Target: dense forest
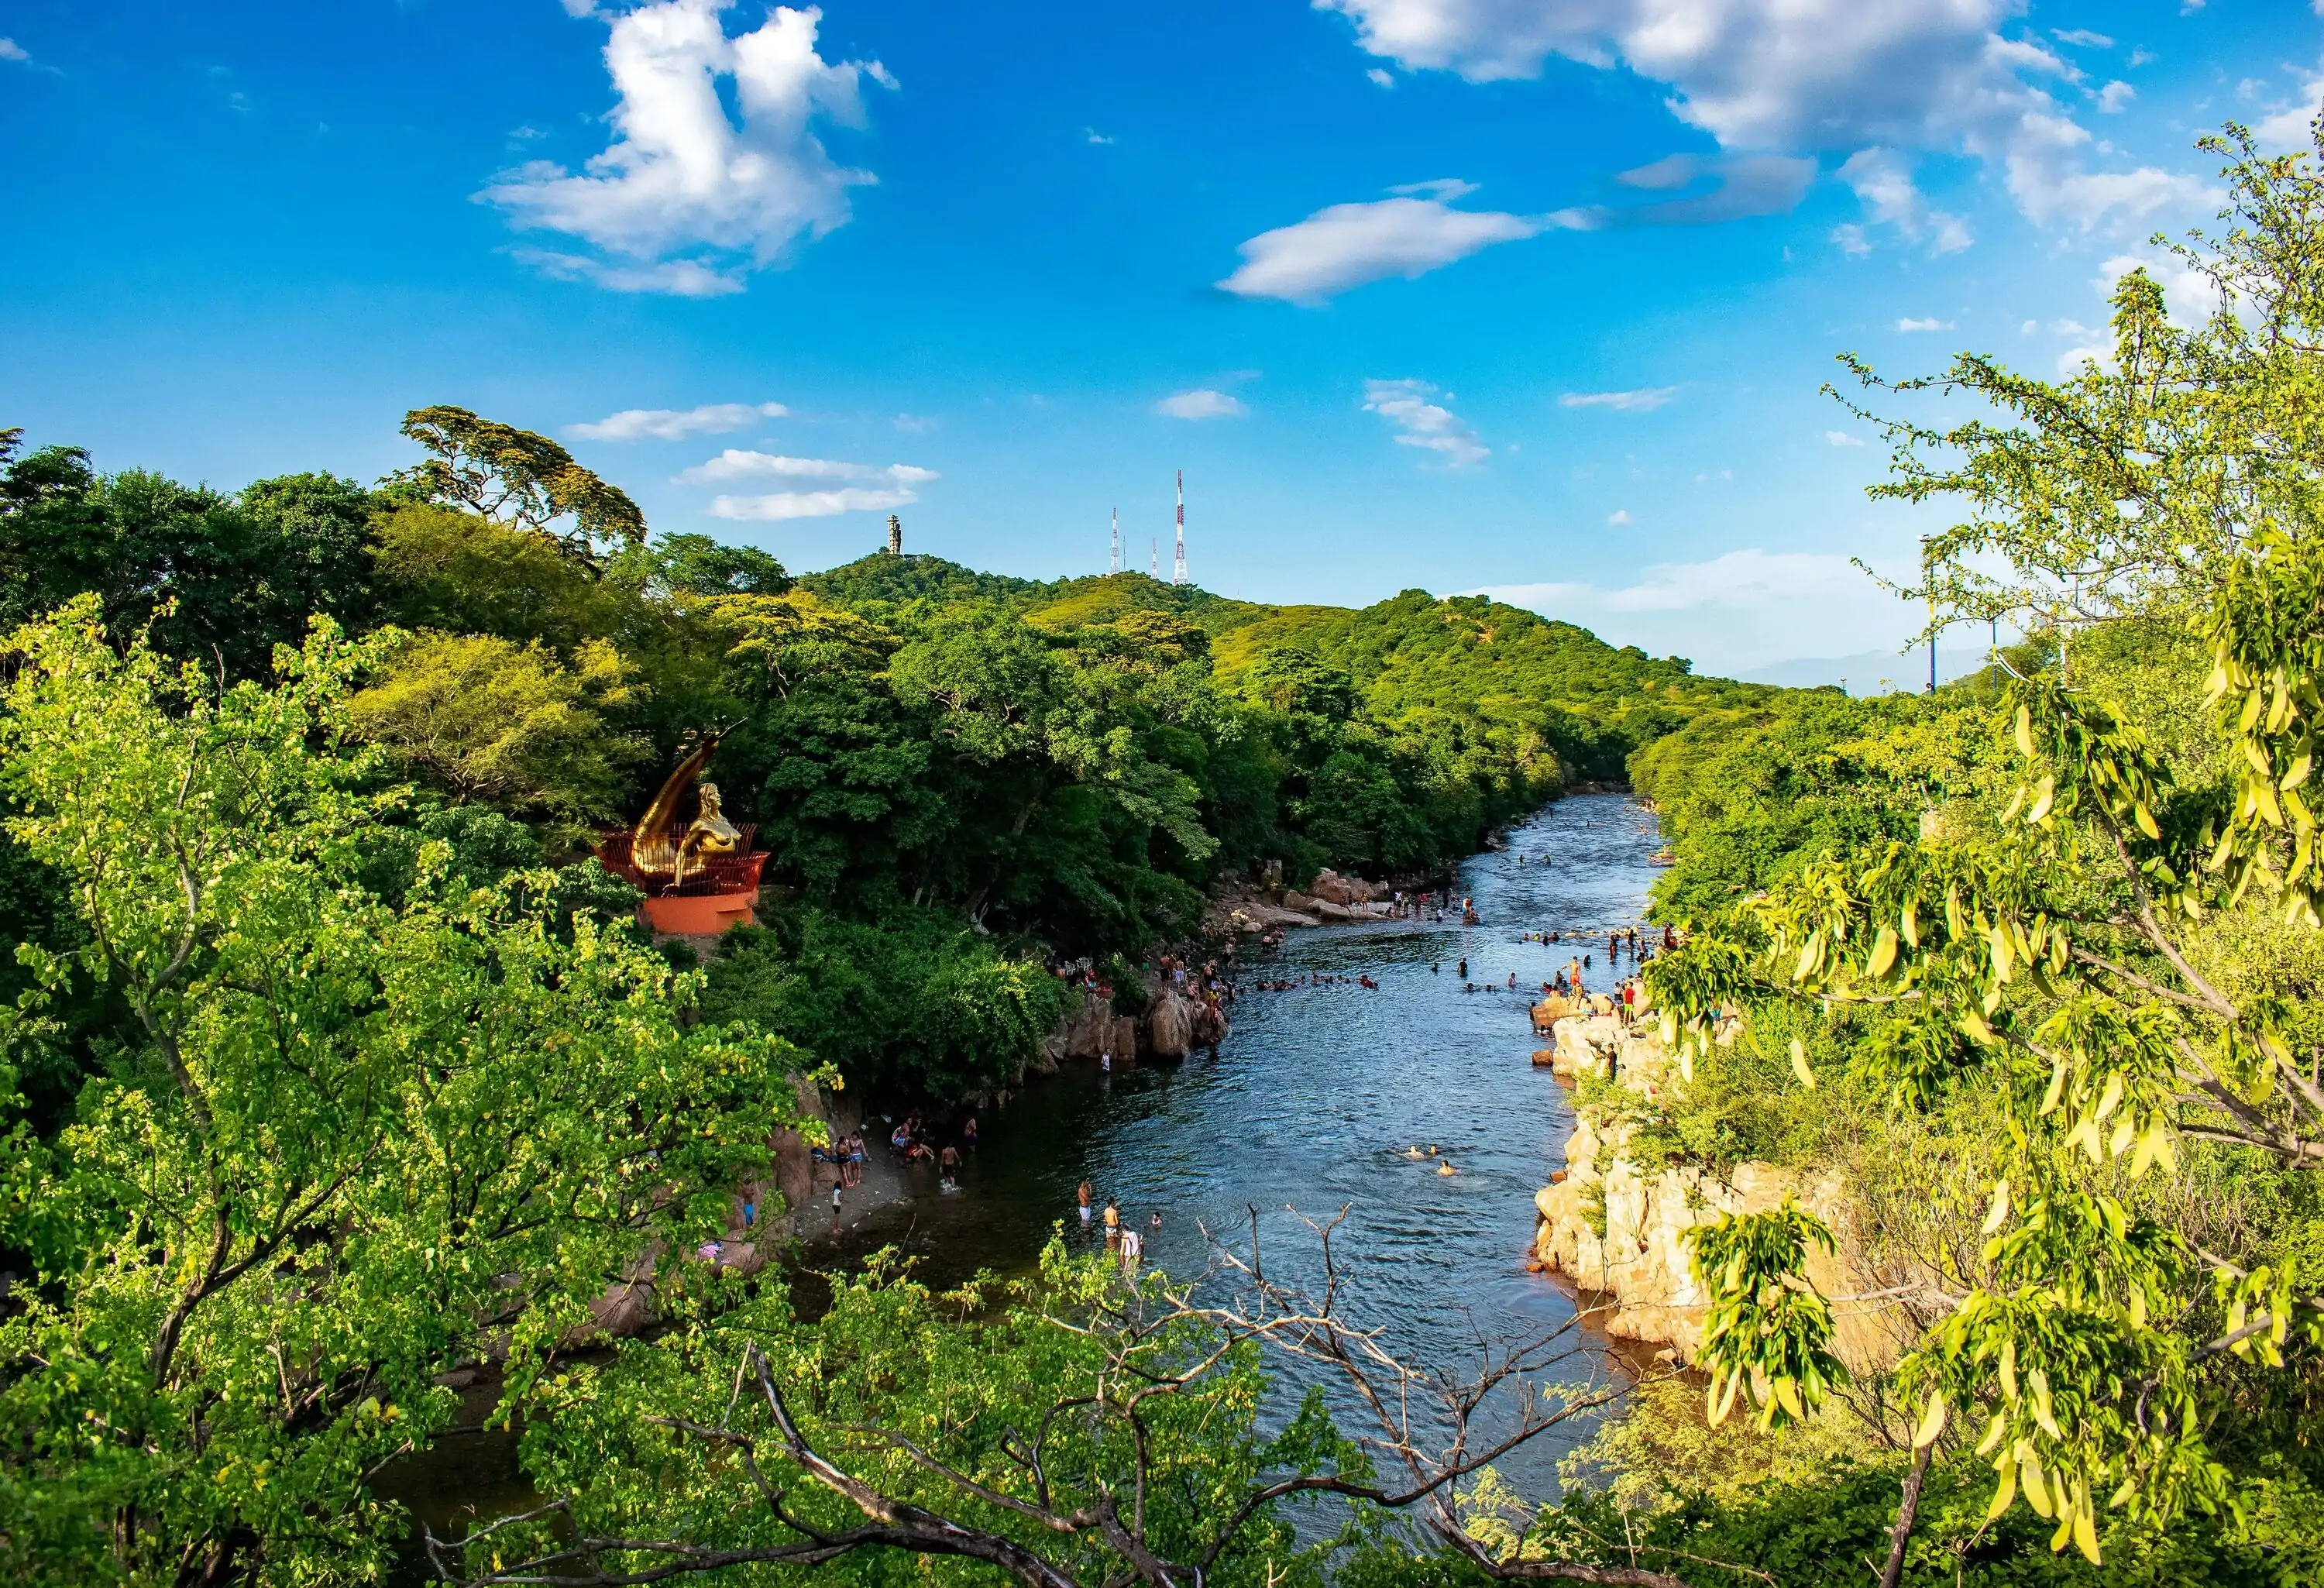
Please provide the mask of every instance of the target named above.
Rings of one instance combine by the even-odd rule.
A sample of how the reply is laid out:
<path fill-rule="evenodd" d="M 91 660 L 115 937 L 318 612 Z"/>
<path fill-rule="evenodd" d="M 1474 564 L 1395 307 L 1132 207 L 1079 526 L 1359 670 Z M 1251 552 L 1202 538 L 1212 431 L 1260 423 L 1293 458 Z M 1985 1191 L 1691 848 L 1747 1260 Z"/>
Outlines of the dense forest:
<path fill-rule="evenodd" d="M 1940 390 L 1985 415 L 1937 430 L 1876 412 L 1895 465 L 1876 494 L 1955 510 L 1914 590 L 1941 622 L 2009 622 L 2024 641 L 1934 697 L 1866 702 L 1720 683 L 1492 602 L 1408 593 L 1360 612 L 1244 605 L 1130 576 L 1037 584 L 885 554 L 798 579 L 763 551 L 649 531 L 633 503 L 548 439 L 446 407 L 408 416 L 420 461 L 373 486 L 310 472 L 217 493 L 0 434 L 5 1110 L 0 1151 L 0 1569 L 14 1582 L 185 1583 L 377 1582 L 415 1563 L 380 1475 L 457 1434 L 461 1388 L 489 1375 L 543 1504 L 429 1546 L 425 1569 L 457 1583 L 1012 1580 L 1039 1588 L 1569 1580 L 1674 1588 L 1755 1583 L 2309 1583 L 2324 1577 L 2324 950 L 2311 777 L 2324 691 L 2324 544 L 2315 448 L 2324 195 L 2313 162 L 2225 141 L 2234 224 L 2185 255 L 2221 309 L 2185 326 L 2143 271 L 2118 284 L 2113 359 L 2052 383 L 1976 356 L 1895 386 L 1850 362 L 1871 408 Z M 816 1086 L 944 1101 L 1013 1075 L 1061 1007 L 1050 957 L 1136 954 L 1191 931 L 1207 889 L 1264 864 L 1422 875 L 1564 787 L 1628 768 L 1674 845 L 1655 909 L 1685 937 L 1645 978 L 1676 1080 L 1633 1096 L 1632 1152 L 1718 1177 L 1749 1160 L 1837 1186 L 1834 1222 L 1795 1201 L 1700 1222 L 1685 1236 L 1707 1316 L 1693 1369 L 1544 1381 L 1571 1331 L 1491 1352 L 1468 1383 L 1396 1360 L 1332 1283 L 1300 1295 L 1250 1237 L 1200 1293 L 1052 1246 L 1034 1275 L 936 1294 L 889 1257 L 835 1276 L 813 1306 L 719 1256 L 734 1199 Z M 712 957 L 653 945 L 587 847 L 707 731 L 732 808 L 770 853 L 769 919 Z M 1520 1442 L 1605 1412 L 1560 1497 L 1512 1495 L 1492 1463 Z M 1894 1306 L 1914 1329 L 1900 1358 L 1850 1376 L 1832 1352 L 1837 1306 Z M 1865 1295 L 1820 1292 L 1806 1259 L 1845 1240 L 1884 1275 Z M 608 1342 L 592 1303 L 617 1287 L 650 1287 L 655 1328 Z M 1271 1401 L 1268 1362 L 1290 1351 L 1343 1392 Z"/>

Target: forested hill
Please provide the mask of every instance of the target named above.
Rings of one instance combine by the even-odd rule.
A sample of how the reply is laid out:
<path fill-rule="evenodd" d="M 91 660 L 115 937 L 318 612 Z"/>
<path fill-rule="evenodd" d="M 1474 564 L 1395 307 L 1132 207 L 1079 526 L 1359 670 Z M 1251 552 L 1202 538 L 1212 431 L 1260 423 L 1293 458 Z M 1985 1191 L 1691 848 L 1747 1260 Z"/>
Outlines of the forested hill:
<path fill-rule="evenodd" d="M 1007 605 L 1038 628 L 1059 635 L 1140 612 L 1172 614 L 1209 635 L 1212 669 L 1222 681 L 1247 687 L 1268 668 L 1270 652 L 1300 652 L 1350 676 L 1368 715 L 1383 723 L 1448 713 L 1514 731 L 1540 730 L 1554 745 L 1568 780 L 1618 780 L 1628 753 L 1693 720 L 1703 710 L 1759 705 L 1780 693 L 1771 687 L 1697 677 L 1683 658 L 1652 658 L 1635 647 L 1611 647 L 1586 629 L 1478 596 L 1439 597 L 1416 588 L 1364 608 L 1251 604 L 1131 572 L 1044 582 L 976 572 L 936 557 L 882 553 L 799 579 L 800 587 L 857 611 L 885 614 L 916 602 L 936 606 L 964 600 L 991 600 Z"/>

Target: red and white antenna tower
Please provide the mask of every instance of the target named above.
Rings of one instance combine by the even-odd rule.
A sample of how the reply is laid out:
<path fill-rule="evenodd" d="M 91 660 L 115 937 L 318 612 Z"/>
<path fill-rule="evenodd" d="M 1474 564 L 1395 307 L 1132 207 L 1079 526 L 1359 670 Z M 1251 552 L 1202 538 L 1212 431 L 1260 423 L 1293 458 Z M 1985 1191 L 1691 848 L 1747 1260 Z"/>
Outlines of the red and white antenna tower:
<path fill-rule="evenodd" d="M 1188 583 L 1185 535 L 1185 520 L 1183 469 L 1176 472 L 1176 536 L 1173 585 L 1183 586 Z"/>
<path fill-rule="evenodd" d="M 1110 573 L 1118 574 L 1121 571 L 1122 560 L 1121 539 L 1120 533 L 1118 507 L 1112 512 L 1112 522 Z"/>

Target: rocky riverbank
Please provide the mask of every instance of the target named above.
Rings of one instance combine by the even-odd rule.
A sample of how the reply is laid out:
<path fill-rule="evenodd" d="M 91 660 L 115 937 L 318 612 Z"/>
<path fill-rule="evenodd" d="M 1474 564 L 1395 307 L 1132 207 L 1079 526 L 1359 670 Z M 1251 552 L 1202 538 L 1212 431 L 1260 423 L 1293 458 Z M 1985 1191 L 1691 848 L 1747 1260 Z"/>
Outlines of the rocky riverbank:
<path fill-rule="evenodd" d="M 1679 1080 L 1676 1066 L 1651 1025 L 1594 1013 L 1554 1020 L 1549 1067 L 1570 1085 L 1591 1076 L 1618 1082 L 1622 1095 L 1579 1103 L 1563 1167 L 1536 1196 L 1536 1262 L 1609 1305 L 1600 1326 L 1618 1338 L 1666 1343 L 1679 1362 L 1691 1363 L 1701 1345 L 1709 1297 L 1691 1272 L 1685 1233 L 1725 1214 L 1771 1211 L 1789 1196 L 1829 1223 L 1839 1240 L 1836 1252 L 1812 1251 L 1806 1270 L 1811 1283 L 1835 1304 L 1835 1353 L 1853 1370 L 1891 1364 L 1916 1332 L 1891 1299 L 1901 1276 L 1882 1272 L 1867 1256 L 1846 1186 L 1837 1174 L 1809 1175 L 1767 1163 L 1743 1162 L 1722 1176 L 1692 1164 L 1641 1165 L 1628 1154 L 1633 1139 Z"/>
<path fill-rule="evenodd" d="M 1305 928 L 1341 923 L 1396 919 L 1393 884 L 1342 875 L 1327 868 L 1318 872 L 1305 891 L 1284 888 L 1278 883 L 1229 881 L 1216 887 L 1204 914 L 1204 929 L 1213 933 L 1248 935 L 1291 928 Z"/>

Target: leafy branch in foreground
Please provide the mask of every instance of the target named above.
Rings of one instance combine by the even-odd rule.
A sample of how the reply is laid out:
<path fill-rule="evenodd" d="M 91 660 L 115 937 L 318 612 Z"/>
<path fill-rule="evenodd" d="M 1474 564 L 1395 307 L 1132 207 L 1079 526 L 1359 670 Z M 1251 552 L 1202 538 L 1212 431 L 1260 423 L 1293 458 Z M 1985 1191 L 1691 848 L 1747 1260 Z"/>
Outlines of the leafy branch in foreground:
<path fill-rule="evenodd" d="M 1324 1286 L 1312 1297 L 1267 1279 L 1257 1260 L 1219 1249 L 1213 1280 L 1236 1292 L 1220 1302 L 1155 1273 L 1126 1284 L 1105 1258 L 1073 1260 L 1053 1241 L 1036 1281 L 932 1293 L 889 1257 L 835 1284 L 831 1311 L 806 1325 L 771 1290 L 749 1306 L 539 1385 L 527 1408 L 526 1459 L 553 1502 L 428 1546 L 444 1580 L 474 1585 L 529 1583 L 600 1588 L 756 1565 L 847 1565 L 878 1577 L 883 1553 L 917 1554 L 924 1572 L 971 1561 L 1039 1588 L 1090 1583 L 1321 1583 L 1333 1551 L 1381 1543 L 1384 1519 L 1408 1516 L 1418 1537 L 1492 1581 L 1554 1580 L 1681 1588 L 1680 1580 L 1591 1544 L 1553 1556 L 1538 1540 L 1480 1537 L 1465 1491 L 1491 1482 L 1491 1463 L 1622 1393 L 1618 1381 L 1542 1384 L 1541 1374 L 1591 1357 L 1581 1319 L 1489 1353 L 1459 1382 L 1411 1365 L 1339 1311 L 1345 1274 L 1330 1245 L 1337 1220 L 1321 1229 Z M 1263 1362 L 1272 1352 L 1305 1362 L 1323 1380 L 1270 1435 L 1259 1431 Z M 1337 1537 L 1303 1545 L 1286 1506 L 1328 1495 L 1346 1505 Z M 1346 1406 L 1366 1432 L 1344 1437 L 1325 1410 L 1327 1399 Z"/>
<path fill-rule="evenodd" d="M 80 1092 L 74 1121 L 44 1142 L 9 1096 L 0 1239 L 31 1260 L 0 1320 L 0 1574 L 20 1582 L 309 1581 L 378 1570 L 401 1528 L 370 1487 L 385 1465 L 428 1445 L 456 1408 L 439 1375 L 487 1357 L 505 1357 L 517 1381 L 590 1316 L 588 1303 L 644 1262 L 674 1316 L 710 1282 L 673 1258 L 724 1224 L 726 1186 L 764 1166 L 770 1132 L 788 1120 L 795 1053 L 781 1041 L 679 1022 L 692 987 L 627 930 L 558 907 L 556 873 L 516 872 L 484 888 L 460 879 L 443 842 L 424 842 L 394 903 L 364 885 L 395 835 L 383 825 L 396 797 L 364 792 L 373 764 L 337 747 L 349 679 L 379 651 L 318 623 L 305 650 L 278 656 L 279 683 L 223 686 L 135 642 L 117 652 L 87 597 L 16 634 L 0 735 L 13 838 L 62 879 L 83 934 L 77 952 L 21 949 L 36 983 L 0 1022 L 11 1057 L 41 1038 L 73 986 L 95 986 L 127 1009 L 131 1033 Z"/>
<path fill-rule="evenodd" d="M 1943 1303 L 1895 1377 L 1920 1415 L 1887 1575 L 1895 1580 L 1929 1452 L 1941 1441 L 1969 1446 L 1996 1473 L 1988 1521 L 2024 1501 L 2054 1528 L 2050 1543 L 2099 1562 L 2107 1519 L 2148 1529 L 2242 1503 L 2220 1447 L 2242 1408 L 2301 1403 L 2324 1352 L 2324 1299 L 2294 1284 L 2292 1261 L 2210 1251 L 2187 1233 L 2184 1208 L 2155 1187 L 2198 1149 L 2314 1186 L 2324 1166 L 2324 1051 L 2307 1004 L 2284 992 L 2270 961 L 2303 955 L 2319 925 L 2315 819 L 2307 803 L 2324 681 L 2324 538 L 2318 535 L 2319 472 L 2286 439 L 2316 375 L 2316 313 L 2319 188 L 2308 157 L 2262 162 L 2245 143 L 2233 173 L 2241 225 L 2204 257 L 2231 309 L 2194 332 L 2169 326 L 2153 282 L 2128 277 L 2118 294 L 2116 359 L 2061 388 L 1958 365 L 1952 379 L 2017 414 L 2023 429 L 1893 429 L 1904 480 L 1886 494 L 1966 497 L 1975 517 L 1932 547 L 1951 612 L 2021 611 L 2061 582 L 2076 586 L 2084 619 L 2124 616 L 2197 634 L 2209 652 L 2207 720 L 2170 723 L 2181 752 L 2057 672 L 2012 678 L 1995 719 L 2023 773 L 2005 809 L 1961 798 L 1933 810 L 1921 838 L 1833 852 L 1708 922 L 1686 947 L 1647 971 L 1666 1034 L 1691 1063 L 1724 1014 L 1782 1004 L 1842 1011 L 1864 1032 L 1852 1062 L 1900 1110 L 1973 1094 L 2006 1141 L 1978 1252 L 1928 1291 Z M 1979 584 L 1960 559 L 1997 550 L 2019 581 Z M 1763 1281 L 1762 1328 L 1795 1291 Z M 1956 448 L 1958 470 L 1932 470 L 1923 448 Z"/>

